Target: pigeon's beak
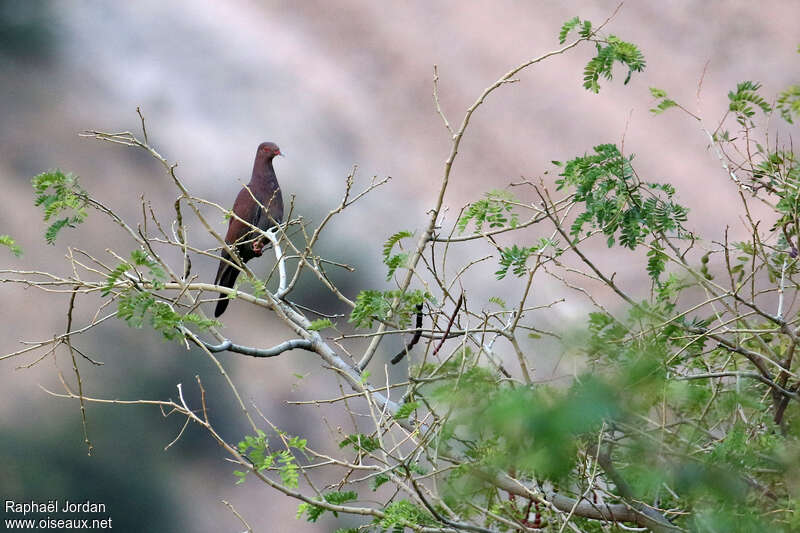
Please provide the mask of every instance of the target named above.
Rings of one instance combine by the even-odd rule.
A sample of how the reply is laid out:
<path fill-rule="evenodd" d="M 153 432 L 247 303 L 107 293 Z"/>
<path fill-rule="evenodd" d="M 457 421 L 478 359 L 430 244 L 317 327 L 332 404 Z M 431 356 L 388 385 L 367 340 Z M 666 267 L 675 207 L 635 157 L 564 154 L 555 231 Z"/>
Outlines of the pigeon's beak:
<path fill-rule="evenodd" d="M 281 157 L 285 157 L 284 153 L 280 152 L 278 152 L 277 155 Z"/>

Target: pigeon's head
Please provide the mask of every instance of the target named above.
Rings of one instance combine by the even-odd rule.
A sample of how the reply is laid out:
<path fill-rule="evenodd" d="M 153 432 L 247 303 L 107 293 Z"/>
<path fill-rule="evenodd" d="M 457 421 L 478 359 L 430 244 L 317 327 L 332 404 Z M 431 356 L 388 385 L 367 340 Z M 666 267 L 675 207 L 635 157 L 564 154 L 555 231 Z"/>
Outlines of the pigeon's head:
<path fill-rule="evenodd" d="M 275 143 L 271 142 L 264 142 L 259 145 L 257 153 L 257 157 L 266 159 L 270 160 L 276 156 L 283 155 L 280 150 L 280 149 Z"/>

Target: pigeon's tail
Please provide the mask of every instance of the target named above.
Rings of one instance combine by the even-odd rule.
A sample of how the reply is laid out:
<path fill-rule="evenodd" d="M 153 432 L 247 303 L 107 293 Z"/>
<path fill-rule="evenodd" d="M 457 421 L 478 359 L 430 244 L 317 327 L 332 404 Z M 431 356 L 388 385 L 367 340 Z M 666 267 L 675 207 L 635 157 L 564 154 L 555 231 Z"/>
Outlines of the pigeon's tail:
<path fill-rule="evenodd" d="M 216 284 L 226 287 L 233 288 L 236 280 L 239 274 L 239 270 L 223 261 L 221 261 L 216 279 Z M 214 316 L 218 317 L 223 314 L 227 307 L 230 300 L 226 295 L 221 293 L 215 309 Z M 229 256 L 223 251 L 223 256 L 226 260 Z"/>

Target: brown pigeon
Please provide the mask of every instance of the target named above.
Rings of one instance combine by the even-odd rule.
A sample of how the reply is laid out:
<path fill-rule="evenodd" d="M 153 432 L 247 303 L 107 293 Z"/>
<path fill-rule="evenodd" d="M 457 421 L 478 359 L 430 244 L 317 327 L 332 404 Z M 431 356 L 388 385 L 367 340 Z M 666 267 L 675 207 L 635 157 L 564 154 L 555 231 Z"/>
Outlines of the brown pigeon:
<path fill-rule="evenodd" d="M 259 144 L 256 155 L 251 179 L 246 188 L 242 188 L 237 196 L 232 209 L 236 216 L 263 230 L 268 230 L 283 220 L 283 202 L 281 192 L 273 166 L 274 156 L 282 155 L 278 146 L 270 141 Z M 251 227 L 232 217 L 230 221 L 225 241 L 230 247 L 235 249 L 242 262 L 246 262 L 255 257 L 261 256 L 264 248 L 264 237 L 260 237 Z M 239 274 L 240 270 L 224 262 L 232 258 L 224 249 L 214 284 L 232 288 Z M 223 294 L 217 303 L 214 314 L 217 318 L 224 312 L 230 300 Z M 259 201 L 263 208 L 258 205 Z"/>

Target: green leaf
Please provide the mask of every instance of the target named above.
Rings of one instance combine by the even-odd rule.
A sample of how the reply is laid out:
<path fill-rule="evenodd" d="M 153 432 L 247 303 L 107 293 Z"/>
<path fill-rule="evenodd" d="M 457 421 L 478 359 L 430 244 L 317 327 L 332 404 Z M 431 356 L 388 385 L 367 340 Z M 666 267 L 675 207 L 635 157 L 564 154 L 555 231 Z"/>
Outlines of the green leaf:
<path fill-rule="evenodd" d="M 662 113 L 669 108 L 676 107 L 677 103 L 670 99 L 666 98 L 659 102 L 655 107 L 650 109 L 650 112 L 657 115 Z"/>
<path fill-rule="evenodd" d="M 408 262 L 409 253 L 402 253 L 396 254 L 383 261 L 389 267 L 387 272 L 386 281 L 390 281 L 392 277 L 398 268 L 406 267 Z"/>
<path fill-rule="evenodd" d="M 183 339 L 182 326 L 191 325 L 202 331 L 220 325 L 218 321 L 201 317 L 198 313 L 178 314 L 168 302 L 158 300 L 155 294 L 135 283 L 124 284 L 120 288 L 117 283 L 129 272 L 133 270 L 138 274 L 134 279 L 149 283 L 155 291 L 162 288 L 167 276 L 157 261 L 141 250 L 136 249 L 131 252 L 129 260 L 121 262 L 107 277 L 101 291 L 102 296 L 107 296 L 116 288 L 121 289 L 117 296 L 117 318 L 125 321 L 129 327 L 140 328 L 147 324 L 160 333 L 167 340 Z M 148 270 L 149 278 L 144 277 L 140 271 L 143 267 Z"/>
<path fill-rule="evenodd" d="M 371 488 L 374 492 L 375 491 L 384 484 L 389 481 L 389 476 L 385 474 L 379 474 L 373 478 L 372 477 Z"/>
<path fill-rule="evenodd" d="M 497 305 L 502 309 L 506 309 L 507 304 L 504 300 L 498 297 L 492 296 L 493 297 L 489 297 L 488 301 Z"/>
<path fill-rule="evenodd" d="M 762 87 L 760 83 L 751 81 L 745 81 L 737 84 L 736 90 L 728 92 L 729 104 L 729 110 L 735 114 L 740 125 L 752 124 L 752 117 L 755 115 L 754 106 L 760 108 L 763 113 L 767 114 L 773 109 L 763 97 L 758 94 L 758 90 Z"/>
<path fill-rule="evenodd" d="M 151 283 L 155 289 L 161 288 L 166 278 L 166 274 L 157 262 L 151 258 L 148 254 L 138 249 L 134 249 L 130 255 L 130 261 L 124 261 L 117 266 L 108 276 L 101 292 L 101 296 L 106 296 L 113 290 L 114 286 L 124 274 L 135 267 L 147 267 L 149 271 Z"/>
<path fill-rule="evenodd" d="M 66 227 L 73 228 L 84 221 L 88 215 L 87 208 L 89 204 L 87 193 L 79 186 L 78 177 L 70 173 L 65 174 L 59 168 L 39 174 L 32 179 L 32 183 L 35 193 L 34 205 L 43 207 L 45 222 L 55 219 L 46 230 L 45 239 L 48 244 L 53 244 L 60 230 Z"/>
<path fill-rule="evenodd" d="M 21 257 L 22 253 L 21 247 L 16 244 L 15 240 L 8 235 L 0 235 L 0 246 L 4 246 L 9 248 L 12 254 L 17 257 Z"/>
<path fill-rule="evenodd" d="M 202 331 L 206 331 L 212 327 L 217 327 L 221 325 L 217 320 L 211 319 L 203 318 L 199 315 L 195 313 L 188 313 L 182 317 L 183 324 L 190 324 L 194 326 L 198 329 Z"/>
<path fill-rule="evenodd" d="M 432 525 L 436 523 L 433 517 L 420 507 L 406 500 L 399 500 L 390 504 L 384 508 L 385 516 L 376 522 L 379 527 L 385 530 L 398 530 L 402 531 L 402 527 L 408 527 L 412 529 L 417 529 L 421 526 Z"/>
<path fill-rule="evenodd" d="M 793 117 L 800 115 L 800 85 L 792 85 L 780 93 L 777 98 L 776 107 L 784 120 L 790 124 L 793 124 Z"/>
<path fill-rule="evenodd" d="M 667 257 L 663 252 L 663 248 L 659 243 L 654 241 L 652 244 L 653 248 L 649 249 L 647 253 L 648 260 L 647 269 L 650 278 L 658 283 L 660 275 L 664 272 Z"/>
<path fill-rule="evenodd" d="M 180 327 L 187 324 L 191 324 L 202 330 L 219 325 L 218 321 L 202 318 L 193 312 L 185 315 L 179 315 L 167 302 L 157 301 L 153 293 L 138 290 L 132 286 L 118 294 L 117 299 L 118 306 L 117 311 L 117 318 L 125 321 L 129 327 L 140 329 L 146 324 L 150 326 L 158 332 L 167 340 L 176 340 L 184 338 Z"/>
<path fill-rule="evenodd" d="M 564 23 L 561 28 L 558 36 L 560 44 L 565 44 L 568 33 L 580 24 L 580 18 L 576 16 L 569 20 Z"/>
<path fill-rule="evenodd" d="M 420 403 L 415 401 L 413 402 L 408 402 L 401 405 L 396 412 L 393 417 L 394 419 L 399 420 L 405 419 L 409 417 L 415 410 L 419 408 Z"/>
<path fill-rule="evenodd" d="M 537 245 L 530 247 L 520 247 L 515 244 L 510 247 L 503 248 L 500 253 L 500 269 L 495 272 L 495 275 L 498 280 L 502 279 L 507 275 L 509 268 L 518 277 L 523 276 L 527 271 L 526 262 L 531 255 L 542 253 L 547 247 L 552 247 L 556 249 L 556 256 L 561 252 L 557 248 L 558 242 L 547 238 L 541 238 Z"/>
<path fill-rule="evenodd" d="M 404 230 L 394 234 L 384 243 L 383 250 L 383 261 L 389 268 L 386 279 L 389 282 L 397 269 L 406 266 L 409 254 L 404 252 L 393 255 L 391 253 L 395 245 L 399 243 L 402 239 L 412 237 L 414 233 Z"/>
<path fill-rule="evenodd" d="M 632 168 L 633 155 L 623 156 L 614 144 L 594 146 L 594 154 L 577 157 L 567 162 L 557 182 L 557 189 L 572 188 L 575 202 L 583 205 L 583 212 L 578 212 L 570 228 L 570 234 L 578 239 L 584 231 L 587 223 L 591 228 L 586 235 L 600 230 L 605 236 L 610 248 L 618 241 L 623 246 L 634 249 L 649 235 L 659 238 L 662 233 L 682 237 L 689 234 L 683 226 L 689 210 L 673 201 L 674 189 L 670 184 L 643 183 L 638 180 Z"/>
<path fill-rule="evenodd" d="M 283 484 L 290 488 L 297 488 L 299 479 L 299 468 L 295 461 L 295 458 L 289 450 L 284 450 L 276 454 L 280 465 L 278 469 Z"/>
<path fill-rule="evenodd" d="M 265 283 L 261 280 L 257 278 L 250 276 L 246 276 L 245 279 L 253 288 L 253 294 L 258 297 L 262 298 L 266 296 L 267 291 Z M 234 293 L 227 297 L 232 299 L 236 297 Z"/>
<path fill-rule="evenodd" d="M 326 510 L 326 508 L 305 502 L 298 505 L 296 518 L 301 518 L 305 513 L 307 522 L 316 522 Z M 353 491 L 338 491 L 334 492 L 323 493 L 323 498 L 326 502 L 335 505 L 342 505 L 348 502 L 358 499 L 358 494 Z M 336 517 L 339 513 L 333 512 Z"/>
<path fill-rule="evenodd" d="M 592 22 L 588 20 L 584 20 L 581 25 L 579 32 L 580 37 L 586 39 L 590 38 L 593 34 L 593 29 Z"/>
<path fill-rule="evenodd" d="M 296 436 L 292 436 L 288 442 L 288 446 L 295 448 L 301 451 L 305 451 L 307 444 L 307 439 Z"/>
<path fill-rule="evenodd" d="M 526 271 L 526 263 L 528 258 L 536 252 L 536 247 L 520 247 L 515 244 L 511 247 L 506 247 L 501 250 L 500 265 L 501 268 L 494 273 L 498 280 L 502 279 L 507 275 L 509 268 L 518 277 L 524 275 Z"/>
<path fill-rule="evenodd" d="M 417 290 L 402 293 L 398 290 L 381 291 L 373 290 L 365 290 L 360 292 L 356 299 L 356 303 L 348 321 L 359 328 L 371 328 L 375 320 L 388 320 L 392 302 L 397 297 L 398 302 L 393 315 L 399 326 L 404 327 L 410 323 L 411 317 L 417 313 L 417 306 L 432 300 L 432 296 L 427 291 Z"/>
<path fill-rule="evenodd" d="M 309 325 L 308 330 L 313 331 L 320 331 L 328 328 L 333 325 L 330 319 L 325 318 L 321 318 L 323 319 L 318 319 L 311 322 L 310 327 Z"/>
<path fill-rule="evenodd" d="M 240 455 L 244 456 L 252 462 L 254 468 L 260 472 L 269 468 L 274 464 L 275 454 L 268 454 L 268 441 L 265 433 L 261 430 L 257 428 L 255 436 L 247 435 L 237 445 L 237 450 Z M 234 474 L 241 478 L 237 483 L 238 484 L 244 481 L 245 473 L 234 471 Z"/>
<path fill-rule="evenodd" d="M 372 328 L 374 318 L 382 319 L 386 318 L 391 308 L 391 300 L 386 297 L 381 291 L 375 290 L 364 290 L 359 293 L 356 299 L 356 304 L 348 321 L 357 327 L 366 328 Z"/>
<path fill-rule="evenodd" d="M 384 243 L 383 248 L 383 257 L 386 261 L 390 256 L 394 245 L 399 243 L 403 239 L 412 237 L 413 233 L 409 231 L 404 230 L 398 232 L 394 234 Z"/>
<path fill-rule="evenodd" d="M 119 280 L 123 275 L 126 272 L 132 268 L 130 264 L 126 262 L 122 262 L 110 273 L 106 279 L 106 282 L 101 292 L 101 296 L 106 296 L 113 290 L 114 286 Z"/>
<path fill-rule="evenodd" d="M 377 438 L 368 436 L 363 434 L 353 434 L 348 436 L 339 443 L 339 448 L 344 448 L 348 446 L 352 446 L 357 451 L 371 452 L 379 448 L 380 444 Z"/>
<path fill-rule="evenodd" d="M 301 519 L 305 513 L 306 514 L 311 515 L 311 513 L 315 513 L 316 515 L 313 520 L 314 522 L 324 511 L 324 509 L 314 505 L 307 502 L 301 502 L 298 506 L 296 514 L 296 519 Z M 310 518 L 309 521 L 313 521 Z"/>
<path fill-rule="evenodd" d="M 508 227 L 516 227 L 519 222 L 519 215 L 514 210 L 514 204 L 517 200 L 510 192 L 502 190 L 493 190 L 485 193 L 485 198 L 468 205 L 459 219 L 457 225 L 459 233 L 463 233 L 471 221 L 474 226 L 474 234 L 482 233 L 485 223 L 490 229 Z"/>
<path fill-rule="evenodd" d="M 612 69 L 615 63 L 620 63 L 628 68 L 624 84 L 628 83 L 633 72 L 642 72 L 646 65 L 643 54 L 635 44 L 621 40 L 613 35 L 609 35 L 605 42 L 597 42 L 596 47 L 596 55 L 586 65 L 584 69 L 584 88 L 598 94 L 600 86 L 598 82 L 601 77 L 610 80 L 614 79 Z"/>

